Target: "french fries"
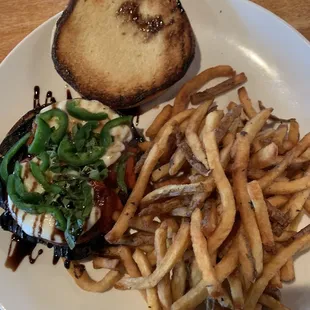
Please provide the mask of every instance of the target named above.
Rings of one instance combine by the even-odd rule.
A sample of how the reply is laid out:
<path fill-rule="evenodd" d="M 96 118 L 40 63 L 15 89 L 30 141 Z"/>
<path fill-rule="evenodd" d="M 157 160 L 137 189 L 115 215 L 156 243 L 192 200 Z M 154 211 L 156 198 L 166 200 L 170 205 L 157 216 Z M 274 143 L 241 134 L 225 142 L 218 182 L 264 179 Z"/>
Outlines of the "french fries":
<path fill-rule="evenodd" d="M 268 210 L 264 198 L 263 193 L 257 181 L 253 181 L 250 183 L 248 183 L 247 187 L 248 193 L 253 204 L 256 217 L 257 224 L 259 229 L 263 245 L 267 251 L 271 251 L 274 249 L 275 245 L 272 229 L 269 217 Z"/>
<path fill-rule="evenodd" d="M 119 266 L 120 260 L 118 259 L 113 259 L 102 257 L 95 257 L 93 260 L 93 268 L 96 269 L 101 269 L 101 268 L 113 270 L 117 270 L 118 264 Z"/>
<path fill-rule="evenodd" d="M 150 275 L 152 271 L 151 265 L 150 264 L 147 258 L 143 252 L 139 249 L 137 248 L 133 254 L 133 258 L 137 264 L 139 268 L 142 275 L 142 276 L 146 277 Z M 161 308 L 158 297 L 156 288 L 150 288 L 146 290 L 148 307 L 152 309 L 160 310 Z"/>
<path fill-rule="evenodd" d="M 291 257 L 281 269 L 280 272 L 280 278 L 282 282 L 291 282 L 295 280 L 295 274 L 294 267 L 294 263 L 292 258 Z"/>
<path fill-rule="evenodd" d="M 159 141 L 154 144 L 149 153 L 137 180 L 136 184 L 120 216 L 114 226 L 110 231 L 105 237 L 107 241 L 112 242 L 118 241 L 124 233 L 128 228 L 129 224 L 129 220 L 133 217 L 142 198 L 150 177 L 153 170 L 157 162 L 160 157 L 164 152 L 167 146 L 168 140 L 170 135 L 174 132 L 176 124 L 174 122 L 169 126 L 167 127 Z"/>
<path fill-rule="evenodd" d="M 175 266 L 173 269 L 172 273 L 171 284 L 172 297 L 173 301 L 175 301 L 182 297 L 184 295 L 186 288 L 187 274 L 186 265 L 183 259 L 181 259 Z"/>
<path fill-rule="evenodd" d="M 193 153 L 197 159 L 198 160 L 204 165 L 206 169 L 209 169 L 209 165 L 203 150 L 202 144 L 198 136 L 197 132 L 200 124 L 207 113 L 209 108 L 212 104 L 214 100 L 210 100 L 205 103 L 199 106 L 197 109 L 192 115 L 189 122 L 188 126 L 186 129 L 185 134 L 186 140 Z"/>
<path fill-rule="evenodd" d="M 251 283 L 255 281 L 256 275 L 255 265 L 255 261 L 252 254 L 250 245 L 246 235 L 245 234 L 244 229 L 241 229 L 241 230 L 238 236 L 238 254 L 240 266 L 240 272 L 242 276 L 242 277 L 243 286 L 246 292 L 250 287 Z"/>
<path fill-rule="evenodd" d="M 259 169 L 263 169 L 267 167 L 272 166 L 276 160 L 278 155 L 278 146 L 273 142 L 266 146 L 261 149 L 251 157 L 250 163 L 250 167 L 256 168 Z"/>
<path fill-rule="evenodd" d="M 105 292 L 113 288 L 114 284 L 123 277 L 123 274 L 119 271 L 114 270 L 110 270 L 103 278 L 103 279 L 97 282 L 91 278 L 86 270 L 84 265 L 75 262 L 71 262 L 68 271 L 74 280 L 77 285 L 83 290 L 92 292 L 101 293 Z"/>
<path fill-rule="evenodd" d="M 250 244 L 251 250 L 253 257 L 255 266 L 255 270 L 258 275 L 262 272 L 263 266 L 263 252 L 261 238 L 260 234 L 255 217 L 255 215 L 249 204 L 250 199 L 247 190 L 247 166 L 249 161 L 250 149 L 250 143 L 249 134 L 243 131 L 237 135 L 235 155 L 234 159 L 233 168 L 233 184 L 234 192 L 238 210 L 239 210 L 244 229 Z M 258 113 L 254 118 L 258 117 L 260 115 Z"/>
<path fill-rule="evenodd" d="M 208 238 L 213 234 L 217 226 L 218 222 L 217 208 L 216 201 L 214 200 L 209 200 L 205 205 L 202 211 L 202 220 L 201 225 L 202 225 L 201 229 L 205 237 Z"/>
<path fill-rule="evenodd" d="M 257 113 L 254 108 L 246 90 L 245 87 L 243 87 L 238 90 L 239 99 L 241 103 L 246 114 L 250 119 L 254 117 Z"/>
<path fill-rule="evenodd" d="M 157 134 L 164 124 L 170 119 L 172 112 L 172 106 L 170 105 L 166 105 L 156 117 L 153 122 L 147 130 L 146 129 L 145 135 L 150 138 L 153 139 Z"/>
<path fill-rule="evenodd" d="M 283 120 L 272 115 L 273 109 L 267 108 L 259 101 L 260 111 L 256 111 L 246 89 L 242 87 L 237 91 L 241 105 L 230 101 L 226 112 L 212 103 L 215 97 L 238 86 L 247 80 L 243 73 L 237 75 L 230 66 L 219 66 L 206 70 L 184 85 L 178 94 L 173 106 L 168 105 L 160 112 L 145 134 L 151 139 L 138 145 L 143 154 L 136 164 L 137 182 L 122 212 L 114 210 L 112 218 L 116 223 L 105 239 L 113 245 L 104 247 L 93 259 L 93 269 L 105 268 L 109 272 L 99 283 L 90 278 L 86 271 L 75 274 L 83 269 L 79 262 L 72 263 L 69 272 L 80 287 L 93 292 L 101 292 L 114 288 L 122 290 L 140 290 L 151 309 L 171 310 L 194 309 L 205 300 L 207 309 L 230 309 L 261 310 L 263 306 L 272 309 L 288 309 L 280 302 L 279 293 L 283 282 L 292 282 L 295 278 L 293 255 L 310 247 L 310 225 L 298 232 L 298 226 L 306 211 L 310 213 L 310 132 L 300 140 L 299 123 L 294 119 Z M 202 86 L 216 77 L 228 77 L 225 81 L 198 93 Z M 186 109 L 190 100 L 196 104 L 202 102 L 197 108 Z"/>
<path fill-rule="evenodd" d="M 156 230 L 155 235 L 155 249 L 157 264 L 160 264 L 162 260 L 166 254 L 167 250 L 167 246 L 166 242 L 167 236 L 167 223 L 163 222 L 160 227 L 160 228 Z M 172 301 L 172 296 L 170 278 L 169 274 L 166 274 L 163 278 L 158 284 L 157 289 L 159 299 L 161 304 L 164 309 L 169 309 L 171 306 L 173 299 Z"/>
<path fill-rule="evenodd" d="M 160 199 L 179 196 L 192 195 L 198 192 L 202 192 L 206 189 L 204 185 L 201 181 L 201 183 L 194 183 L 182 185 L 168 185 L 155 190 L 145 196 L 140 202 L 141 206 L 145 206 L 151 203 L 152 202 Z"/>
<path fill-rule="evenodd" d="M 244 298 L 243 293 L 242 284 L 239 274 L 238 276 L 238 271 L 233 272 L 228 278 L 228 280 L 230 288 L 232 298 L 234 307 L 236 309 L 243 309 L 244 303 Z"/>
<path fill-rule="evenodd" d="M 234 76 L 215 86 L 205 90 L 205 91 L 197 93 L 196 94 L 191 96 L 190 98 L 193 105 L 201 103 L 202 101 L 209 100 L 225 93 L 243 84 L 247 81 L 247 78 L 244 73 L 242 73 Z"/>
<path fill-rule="evenodd" d="M 183 86 L 177 95 L 174 102 L 173 108 L 172 115 L 175 115 L 186 109 L 188 104 L 190 101 L 190 96 L 201 88 L 205 84 L 214 79 L 218 77 L 230 77 L 234 75 L 234 70 L 229 66 L 218 66 L 216 67 L 210 68 L 202 72 L 194 78 L 183 85 Z"/>
<path fill-rule="evenodd" d="M 220 288 L 219 283 L 212 265 L 210 254 L 209 254 L 207 241 L 201 231 L 201 225 L 202 217 L 201 212 L 198 208 L 192 213 L 191 222 L 191 236 L 193 248 L 197 262 L 199 268 L 202 274 L 202 278 L 205 282 L 208 289 L 209 294 L 214 297 L 217 297 L 220 292 Z"/>
<path fill-rule="evenodd" d="M 264 193 L 267 195 L 286 195 L 293 194 L 302 190 L 307 190 L 310 186 L 310 176 L 306 176 L 297 180 L 289 181 L 276 182 L 264 189 Z"/>
<path fill-rule="evenodd" d="M 148 206 L 140 211 L 139 216 L 146 216 L 151 215 L 155 216 L 157 215 L 166 214 L 170 212 L 174 209 L 178 208 L 184 204 L 182 203 L 186 203 L 186 199 L 183 200 L 179 198 L 173 198 L 171 199 L 161 203 L 153 203 Z"/>
<path fill-rule="evenodd" d="M 187 248 L 190 241 L 189 234 L 190 227 L 188 222 L 184 221 L 181 225 L 173 243 L 169 248 L 165 256 L 152 274 L 147 277 L 133 278 L 125 278 L 120 281 L 115 286 L 120 289 L 143 289 L 155 287 L 162 278 L 174 267 L 185 252 Z"/>
<path fill-rule="evenodd" d="M 277 254 L 271 259 L 269 263 L 267 263 L 260 278 L 253 284 L 247 296 L 245 303 L 245 309 L 254 310 L 257 303 L 264 290 L 268 284 L 268 283 L 287 261 L 287 260 L 300 251 L 306 249 L 304 248 L 310 247 L 310 233 L 307 232 L 299 238 L 294 240 L 290 245 L 279 250 Z"/>
<path fill-rule="evenodd" d="M 234 197 L 231 185 L 230 184 L 220 163 L 220 159 L 214 131 L 205 134 L 203 141 L 210 167 L 212 170 L 212 175 L 214 179 L 221 198 L 223 208 L 223 212 L 221 220 L 218 226 L 214 232 L 209 238 L 208 243 L 208 248 L 210 255 L 213 255 L 215 252 L 226 238 L 230 232 L 232 228 L 234 222 L 236 210 Z"/>
<path fill-rule="evenodd" d="M 152 176 L 152 181 L 155 182 L 159 181 L 161 179 L 169 174 L 169 167 L 170 167 L 169 163 L 166 164 L 153 171 Z"/>
<path fill-rule="evenodd" d="M 259 298 L 259 303 L 271 309 L 284 310 L 289 310 L 289 308 L 288 308 L 283 305 L 277 300 L 271 296 L 264 294 Z"/>

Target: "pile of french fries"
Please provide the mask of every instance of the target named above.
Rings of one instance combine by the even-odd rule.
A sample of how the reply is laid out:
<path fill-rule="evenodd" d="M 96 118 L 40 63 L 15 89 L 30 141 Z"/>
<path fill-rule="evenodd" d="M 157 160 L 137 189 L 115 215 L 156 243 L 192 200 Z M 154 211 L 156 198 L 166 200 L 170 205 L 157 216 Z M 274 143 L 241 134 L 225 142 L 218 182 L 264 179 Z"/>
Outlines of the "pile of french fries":
<path fill-rule="evenodd" d="M 104 292 L 114 287 L 120 290 L 139 290 L 145 299 L 149 309 L 194 309 L 204 301 L 208 309 L 287 309 L 280 301 L 280 290 L 283 282 L 291 282 L 295 279 L 293 259 L 294 255 L 310 247 L 310 225 L 297 232 L 298 225 L 305 212 L 310 212 L 310 134 L 305 135 L 300 141 L 299 124 L 295 119 L 284 120 L 274 116 L 272 108 L 265 108 L 260 101 L 258 110 L 254 107 L 244 87 L 238 89 L 239 103 L 229 102 L 226 113 L 215 105 L 214 98 L 243 84 L 247 80 L 244 73 L 236 74 L 230 66 L 218 66 L 204 71 L 183 86 L 176 98 L 173 106 L 166 105 L 145 133 L 151 140 L 140 144 L 144 154 L 136 165 L 136 170 L 139 175 L 137 182 L 122 212 L 114 214 L 115 225 L 105 238 L 112 244 L 93 259 L 93 267 L 110 270 L 99 283 L 91 279 L 83 266 L 77 262 L 72 263 L 69 271 L 81 288 L 92 292 Z M 206 83 L 218 77 L 228 77 L 225 81 L 202 92 L 197 93 Z M 187 108 L 190 101 L 195 108 Z"/>

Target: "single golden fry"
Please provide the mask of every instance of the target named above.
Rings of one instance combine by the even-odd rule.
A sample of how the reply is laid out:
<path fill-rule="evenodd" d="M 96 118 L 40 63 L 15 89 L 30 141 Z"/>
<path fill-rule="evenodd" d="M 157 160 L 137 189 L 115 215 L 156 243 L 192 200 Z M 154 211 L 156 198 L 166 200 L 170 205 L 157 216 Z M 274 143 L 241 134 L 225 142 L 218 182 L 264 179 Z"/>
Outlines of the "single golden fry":
<path fill-rule="evenodd" d="M 118 268 L 120 261 L 119 259 L 114 259 L 102 257 L 95 257 L 93 260 L 93 268 L 96 269 L 101 269 L 101 268 L 114 270 L 118 270 Z"/>
<path fill-rule="evenodd" d="M 147 216 L 141 217 L 141 216 L 139 217 L 134 217 L 129 220 L 129 227 L 133 229 L 139 230 L 150 233 L 155 233 L 156 229 L 159 227 L 159 223 L 154 221 L 148 217 Z"/>
<path fill-rule="evenodd" d="M 118 244 L 123 245 L 134 247 L 138 247 L 142 245 L 153 245 L 154 243 L 154 234 L 145 232 L 139 232 L 141 231 L 129 235 L 125 235 L 121 238 L 114 244 Z"/>
<path fill-rule="evenodd" d="M 110 270 L 103 278 L 103 279 L 97 282 L 91 278 L 86 270 L 84 265 L 71 261 L 70 266 L 67 270 L 74 280 L 77 285 L 83 290 L 92 292 L 101 293 L 105 292 L 113 288 L 114 284 L 124 276 L 120 271 Z"/>
<path fill-rule="evenodd" d="M 141 245 L 143 246 L 139 246 L 139 249 L 146 253 L 150 253 L 150 252 L 154 251 L 154 246 L 152 245 Z"/>
<path fill-rule="evenodd" d="M 152 176 L 151 178 L 153 182 L 157 182 L 158 181 L 164 177 L 167 177 L 165 176 L 169 175 L 169 163 L 166 164 L 153 171 Z"/>
<path fill-rule="evenodd" d="M 290 258 L 282 268 L 281 267 L 280 273 L 280 277 L 282 282 L 291 282 L 295 280 L 295 276 L 294 263 L 293 258 Z"/>
<path fill-rule="evenodd" d="M 310 189 L 305 189 L 307 190 L 303 190 L 293 195 L 287 203 L 282 209 L 282 211 L 288 214 L 290 222 L 292 222 L 302 210 L 306 201 L 308 200 L 310 193 Z"/>
<path fill-rule="evenodd" d="M 186 198 L 183 200 L 179 198 L 173 198 L 164 202 L 150 204 L 149 206 L 145 208 L 140 211 L 139 216 L 143 216 L 150 215 L 157 216 L 162 214 L 166 214 L 170 212 L 174 209 L 178 208 L 187 202 Z"/>
<path fill-rule="evenodd" d="M 247 171 L 250 153 L 250 147 L 249 143 L 248 134 L 242 131 L 241 133 L 237 135 L 235 156 L 234 158 L 232 179 L 233 177 L 233 186 L 237 207 L 240 213 L 241 219 L 244 226 L 245 232 L 249 241 L 251 249 L 255 264 L 255 269 L 258 275 L 262 272 L 263 266 L 263 254 L 262 243 L 260 233 L 257 224 L 254 212 L 251 208 L 249 203 L 250 199 L 247 190 Z"/>
<path fill-rule="evenodd" d="M 288 126 L 285 124 L 281 124 L 275 131 L 275 133 L 273 137 L 273 142 L 278 146 L 279 150 L 279 154 L 282 154 L 286 152 L 286 151 L 283 146 L 285 137 L 286 137 L 288 130 Z"/>
<path fill-rule="evenodd" d="M 288 195 L 305 190 L 307 190 L 310 186 L 310 176 L 305 176 L 305 177 L 295 180 L 292 181 L 276 182 L 272 184 L 264 189 L 264 194 L 267 195 Z"/>
<path fill-rule="evenodd" d="M 197 159 L 199 161 L 204 165 L 206 169 L 209 169 L 209 165 L 205 155 L 204 152 L 203 148 L 198 136 L 197 132 L 201 123 L 203 119 L 207 113 L 209 108 L 212 104 L 214 100 L 211 100 L 199 106 L 190 118 L 190 120 L 187 128 L 185 132 L 185 135 L 187 143 L 191 149 L 194 155 Z"/>
<path fill-rule="evenodd" d="M 265 109 L 260 112 L 255 116 L 248 121 L 242 131 L 243 131 L 248 133 L 248 138 L 250 145 L 254 139 L 266 123 L 266 122 L 268 119 L 273 110 L 274 109 Z"/>
<path fill-rule="evenodd" d="M 271 143 L 261 149 L 256 153 L 251 156 L 250 165 L 250 167 L 258 169 L 263 169 L 267 167 L 272 166 L 276 160 L 278 155 L 278 147 L 275 143 Z"/>
<path fill-rule="evenodd" d="M 214 270 L 208 250 L 208 246 L 207 241 L 204 236 L 201 230 L 201 225 L 202 217 L 201 212 L 198 208 L 192 213 L 191 220 L 191 236 L 192 244 L 196 260 L 200 270 L 202 273 L 202 277 L 206 284 L 207 285 L 209 294 L 214 297 L 217 297 L 220 291 L 220 286 Z"/>
<path fill-rule="evenodd" d="M 189 123 L 189 119 L 184 120 L 181 124 L 180 123 L 179 129 L 181 133 L 185 133 L 185 131 Z"/>
<path fill-rule="evenodd" d="M 260 180 L 259 178 L 259 183 L 261 187 L 263 190 L 271 184 L 275 179 L 281 175 L 292 162 L 295 158 L 299 157 L 310 145 L 310 133 L 308 133 L 292 150 L 286 153 L 282 161 L 272 169 L 267 172 Z"/>
<path fill-rule="evenodd" d="M 268 285 L 273 288 L 281 289 L 283 287 L 280 277 L 280 272 L 278 271 L 270 281 Z"/>
<path fill-rule="evenodd" d="M 132 258 L 132 254 L 130 249 L 126 246 L 114 246 L 112 247 L 104 247 L 103 250 L 103 255 L 109 257 L 118 257 L 121 259 L 122 263 L 125 267 L 126 273 L 132 277 L 138 277 L 142 276 L 136 264 Z"/>
<path fill-rule="evenodd" d="M 137 248 L 133 254 L 133 258 L 137 264 L 143 277 L 145 277 L 149 276 L 152 272 L 152 268 L 147 258 L 143 252 L 139 249 Z M 156 288 L 150 288 L 146 290 L 146 291 L 148 307 L 152 309 L 160 310 L 161 306 L 158 297 Z"/>
<path fill-rule="evenodd" d="M 204 185 L 201 181 L 201 183 L 194 183 L 182 185 L 168 185 L 157 189 L 151 192 L 144 197 L 141 201 L 141 205 L 142 207 L 150 204 L 151 203 L 163 198 L 167 198 L 171 197 L 180 196 L 192 195 L 198 192 L 202 192 L 206 189 Z"/>
<path fill-rule="evenodd" d="M 227 111 L 229 111 L 236 107 L 238 105 L 234 102 L 232 101 L 231 100 L 227 106 Z"/>
<path fill-rule="evenodd" d="M 253 204 L 257 223 L 260 233 L 262 242 L 266 249 L 270 251 L 274 249 L 275 245 L 272 229 L 268 213 L 268 210 L 264 198 L 263 193 L 257 181 L 253 181 L 250 183 L 248 183 L 247 187 L 248 193 Z"/>
<path fill-rule="evenodd" d="M 254 282 L 256 277 L 255 262 L 255 261 L 251 252 L 251 250 L 249 242 L 246 235 L 245 234 L 244 229 L 242 229 L 238 236 L 238 248 L 239 254 L 240 272 L 242 276 L 243 284 L 245 291 L 248 291 L 252 282 Z"/>
<path fill-rule="evenodd" d="M 177 174 L 181 169 L 186 162 L 186 158 L 183 151 L 179 146 L 172 156 L 169 162 L 169 174 L 172 176 Z"/>
<path fill-rule="evenodd" d="M 180 176 L 167 179 L 159 182 L 153 183 L 153 187 L 154 189 L 158 189 L 169 185 L 180 185 L 187 184 L 191 183 L 190 180 L 186 174 Z"/>
<path fill-rule="evenodd" d="M 170 118 L 172 114 L 172 106 L 170 105 L 166 105 L 156 117 L 153 122 L 146 131 L 145 134 L 148 137 L 152 139 L 154 138 L 162 127 Z"/>
<path fill-rule="evenodd" d="M 231 153 L 234 143 L 235 140 L 234 139 L 230 141 L 230 143 L 223 147 L 220 152 L 220 161 L 222 165 L 222 166 L 225 170 L 231 159 Z"/>
<path fill-rule="evenodd" d="M 105 237 L 108 242 L 114 242 L 120 239 L 125 232 L 129 226 L 129 221 L 134 215 L 143 196 L 152 172 L 162 154 L 163 154 L 167 146 L 169 140 L 169 136 L 175 131 L 175 123 L 173 123 L 167 127 L 160 139 L 154 144 L 148 155 L 140 173 L 135 186 L 128 200 L 124 207 L 120 216 L 114 226 L 110 231 Z"/>
<path fill-rule="evenodd" d="M 151 265 L 151 266 L 155 266 L 157 262 L 157 260 L 155 250 L 154 250 L 151 252 L 147 253 L 147 257 Z"/>
<path fill-rule="evenodd" d="M 304 205 L 304 208 L 309 215 L 310 215 L 310 199 L 307 199 L 307 200 Z"/>
<path fill-rule="evenodd" d="M 152 146 L 154 144 L 150 141 L 143 141 L 145 142 L 140 142 L 138 143 L 138 147 L 139 147 L 141 151 L 145 152 L 149 150 Z"/>
<path fill-rule="evenodd" d="M 275 207 L 278 208 L 282 207 L 284 205 L 288 202 L 289 198 L 289 196 L 281 195 L 275 195 L 277 196 L 272 196 L 267 199 L 268 202 Z"/>
<path fill-rule="evenodd" d="M 183 85 L 176 97 L 174 103 L 172 115 L 175 115 L 182 111 L 186 109 L 190 101 L 190 96 L 201 88 L 205 84 L 214 79 L 220 77 L 229 77 L 234 75 L 234 70 L 229 66 L 218 66 L 205 70 Z"/>
<path fill-rule="evenodd" d="M 296 120 L 292 119 L 294 120 L 290 120 L 290 126 L 288 134 L 288 139 L 289 145 L 288 143 L 286 148 L 285 145 L 284 143 L 285 150 L 289 150 L 295 146 L 299 141 L 300 135 L 299 128 L 299 124 Z"/>
<path fill-rule="evenodd" d="M 224 112 L 221 110 L 211 111 L 206 117 L 205 122 L 203 129 L 201 133 L 201 137 L 206 133 L 215 129 L 218 127 L 224 115 Z"/>
<path fill-rule="evenodd" d="M 222 82 L 221 83 L 202 92 L 199 92 L 191 96 L 191 103 L 194 105 L 198 104 L 206 100 L 209 100 L 216 97 L 221 95 L 243 84 L 247 81 L 247 77 L 244 73 L 240 73 Z"/>
<path fill-rule="evenodd" d="M 208 238 L 213 234 L 218 224 L 217 204 L 215 200 L 208 200 L 205 204 L 205 205 L 202 211 L 202 216 L 201 229 L 205 237 Z"/>
<path fill-rule="evenodd" d="M 286 307 L 282 304 L 276 299 L 271 296 L 267 295 L 268 294 L 263 294 L 259 299 L 259 303 L 271 309 L 282 310 L 290 310 L 290 309 Z"/>
<path fill-rule="evenodd" d="M 170 212 L 170 215 L 174 217 L 190 217 L 193 211 L 188 207 L 180 207 L 175 209 Z"/>
<path fill-rule="evenodd" d="M 300 238 L 293 241 L 290 245 L 279 250 L 277 254 L 272 258 L 270 262 L 265 265 L 263 272 L 259 279 L 253 284 L 247 296 L 245 303 L 245 309 L 249 310 L 253 310 L 264 290 L 270 281 L 273 277 L 288 260 L 289 259 L 298 252 L 310 246 L 310 233 L 308 232 L 300 237 Z"/>
<path fill-rule="evenodd" d="M 177 234 L 172 245 L 168 249 L 167 253 L 155 270 L 151 275 L 147 277 L 133 278 L 124 278 L 116 284 L 116 287 L 122 289 L 143 289 L 155 287 L 158 283 L 177 263 L 181 258 L 185 252 L 189 244 L 190 240 L 189 235 L 190 227 L 188 222 L 183 221 Z"/>
<path fill-rule="evenodd" d="M 212 235 L 208 238 L 208 248 L 210 255 L 213 255 L 226 238 L 230 232 L 232 228 L 234 223 L 236 210 L 235 205 L 234 195 L 230 184 L 222 167 L 220 160 L 218 148 L 214 131 L 206 134 L 203 141 L 210 167 L 212 170 L 212 175 L 221 198 L 223 208 L 223 212 L 221 220 L 218 226 Z"/>
<path fill-rule="evenodd" d="M 157 264 L 160 264 L 166 254 L 167 250 L 166 240 L 167 238 L 167 223 L 163 222 L 160 227 L 155 233 L 155 251 L 157 260 Z M 158 283 L 157 288 L 158 296 L 161 304 L 164 309 L 170 309 L 171 306 L 173 301 L 172 298 L 171 286 L 170 279 L 170 275 L 166 274 L 160 282 Z"/>
<path fill-rule="evenodd" d="M 241 103 L 246 114 L 250 119 L 256 116 L 257 113 L 254 108 L 246 90 L 245 87 L 243 87 L 238 90 L 239 99 Z"/>
<path fill-rule="evenodd" d="M 191 264 L 190 277 L 190 279 L 189 283 L 191 288 L 193 288 L 197 286 L 198 284 L 202 279 L 202 274 L 200 270 L 197 262 L 194 258 Z"/>
<path fill-rule="evenodd" d="M 233 303 L 235 309 L 243 309 L 244 303 L 244 298 L 243 294 L 242 283 L 238 271 L 233 272 L 228 278 L 229 285 Z"/>
<path fill-rule="evenodd" d="M 174 267 L 172 272 L 171 287 L 173 301 L 175 301 L 182 297 L 185 293 L 187 281 L 187 274 L 186 265 L 183 259 L 181 259 Z"/>
<path fill-rule="evenodd" d="M 265 176 L 266 175 L 266 171 L 261 169 L 251 168 L 249 168 L 248 171 L 248 178 L 251 180 L 257 180 Z"/>

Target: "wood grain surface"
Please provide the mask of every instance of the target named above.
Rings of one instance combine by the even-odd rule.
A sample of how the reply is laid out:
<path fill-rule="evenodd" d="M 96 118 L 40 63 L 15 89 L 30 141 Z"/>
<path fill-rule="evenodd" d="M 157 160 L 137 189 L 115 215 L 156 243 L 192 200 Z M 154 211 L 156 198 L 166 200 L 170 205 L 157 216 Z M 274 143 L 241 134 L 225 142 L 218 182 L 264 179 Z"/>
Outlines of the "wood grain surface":
<path fill-rule="evenodd" d="M 59 11 L 63 10 L 68 0 L 0 0 L 0 62 L 4 59 L 9 52 L 28 34 L 38 26 Z M 310 40 L 310 0 L 251 0 L 254 2 L 270 10 L 285 20 L 303 34 L 306 38 Z"/>

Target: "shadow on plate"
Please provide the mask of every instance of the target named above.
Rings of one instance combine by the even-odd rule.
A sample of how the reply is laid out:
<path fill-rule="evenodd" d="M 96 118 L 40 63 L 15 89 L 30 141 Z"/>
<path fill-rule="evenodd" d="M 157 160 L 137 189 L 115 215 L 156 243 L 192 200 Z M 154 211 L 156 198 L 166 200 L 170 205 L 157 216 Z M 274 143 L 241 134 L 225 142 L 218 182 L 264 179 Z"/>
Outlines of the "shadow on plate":
<path fill-rule="evenodd" d="M 143 114 L 147 112 L 157 106 L 163 103 L 167 102 L 171 100 L 175 97 L 182 86 L 188 81 L 198 74 L 200 70 L 201 62 L 201 53 L 198 42 L 195 37 L 196 44 L 195 49 L 195 55 L 193 61 L 184 77 L 175 84 L 165 91 L 158 98 L 143 105 L 141 109 L 141 114 Z"/>

